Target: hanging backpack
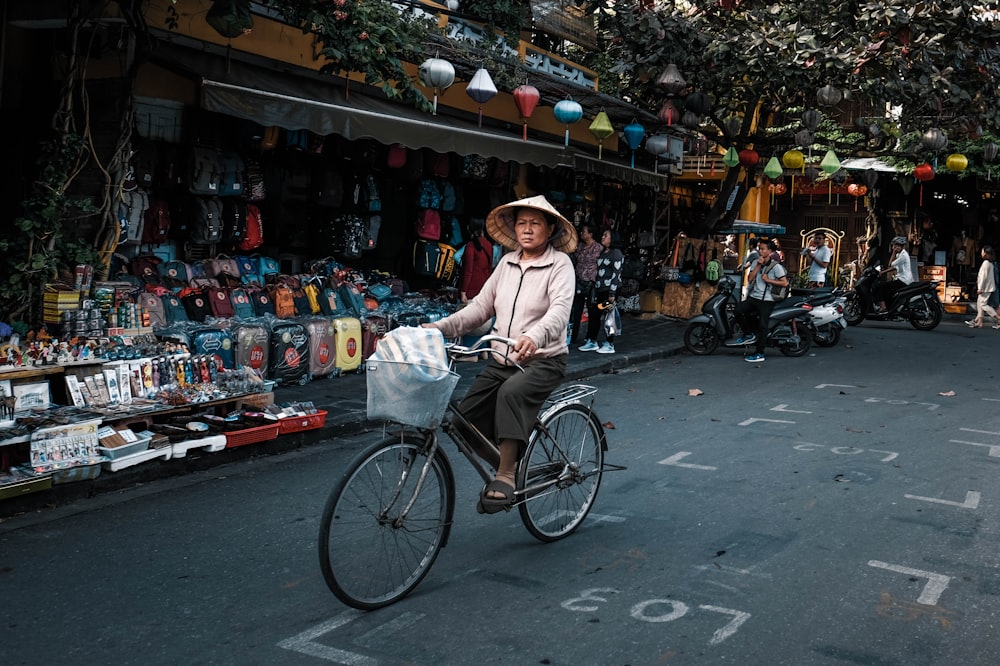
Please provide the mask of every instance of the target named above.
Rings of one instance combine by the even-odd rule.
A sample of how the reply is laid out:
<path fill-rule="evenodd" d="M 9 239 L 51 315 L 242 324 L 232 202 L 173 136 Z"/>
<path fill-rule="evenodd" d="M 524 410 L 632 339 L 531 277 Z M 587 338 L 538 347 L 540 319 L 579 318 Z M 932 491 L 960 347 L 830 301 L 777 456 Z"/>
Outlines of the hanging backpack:
<path fill-rule="evenodd" d="M 706 264 L 705 271 L 705 279 L 709 284 L 714 285 L 721 279 L 723 268 L 722 263 L 717 256 L 717 250 L 713 248 L 712 255 L 712 259 Z"/>
<path fill-rule="evenodd" d="M 223 198 L 221 243 L 230 247 L 238 247 L 246 234 L 248 223 L 247 219 L 248 213 L 248 205 L 242 198 L 232 196 Z"/>
<path fill-rule="evenodd" d="M 193 218 L 190 224 L 189 241 L 194 244 L 205 245 L 219 243 L 222 238 L 223 203 L 219 197 L 203 197 L 197 197 Z"/>
<path fill-rule="evenodd" d="M 266 191 L 263 168 L 258 160 L 251 158 L 247 158 L 244 164 L 244 178 L 243 195 L 248 201 L 257 202 L 264 200 L 266 197 Z"/>
<path fill-rule="evenodd" d="M 168 240 L 171 225 L 170 210 L 165 200 L 158 198 L 152 198 L 149 202 L 149 206 L 145 211 L 142 230 L 142 245 L 160 245 Z"/>
<path fill-rule="evenodd" d="M 243 185 L 245 178 L 245 167 L 244 162 L 238 153 L 231 151 L 225 151 L 220 154 L 220 163 L 222 170 L 221 180 L 219 188 L 219 195 L 225 197 L 243 196 Z"/>
<path fill-rule="evenodd" d="M 365 186 L 367 201 L 367 207 L 369 212 L 373 213 L 377 213 L 381 211 L 381 203 L 377 185 L 374 176 L 370 174 L 366 176 L 366 186 Z"/>
<path fill-rule="evenodd" d="M 419 238 L 434 241 L 439 241 L 441 237 L 441 224 L 440 215 L 437 210 L 430 209 L 420 210 L 416 224 L 416 233 Z"/>
<path fill-rule="evenodd" d="M 405 166 L 407 161 L 407 150 L 405 146 L 399 143 L 394 143 L 389 148 L 387 154 L 387 167 L 395 169 L 399 169 Z"/>
<path fill-rule="evenodd" d="M 125 230 L 124 237 L 120 236 L 119 243 L 135 245 L 142 243 L 145 215 L 150 206 L 148 194 L 141 187 L 130 191 L 123 192 L 119 205 L 119 218 L 120 224 Z"/>
<path fill-rule="evenodd" d="M 245 251 L 251 251 L 261 246 L 264 241 L 263 223 L 260 208 L 256 205 L 251 203 L 246 205 L 246 224 L 244 236 L 240 241 L 238 245 L 239 249 Z"/>
<path fill-rule="evenodd" d="M 449 213 L 454 213 L 456 210 L 456 190 L 454 185 L 450 182 L 446 180 L 441 182 L 441 211 Z"/>
<path fill-rule="evenodd" d="M 219 194 L 223 175 L 223 169 L 219 151 L 213 148 L 202 147 L 198 146 L 192 149 L 191 164 L 189 183 L 190 192 L 194 194 L 210 196 Z"/>

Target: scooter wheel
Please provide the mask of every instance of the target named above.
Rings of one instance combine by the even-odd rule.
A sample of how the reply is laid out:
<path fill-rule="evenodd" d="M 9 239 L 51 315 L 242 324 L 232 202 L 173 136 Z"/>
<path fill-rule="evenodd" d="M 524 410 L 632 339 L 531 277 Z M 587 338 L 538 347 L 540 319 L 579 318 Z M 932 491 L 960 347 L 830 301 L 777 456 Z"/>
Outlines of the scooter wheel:
<path fill-rule="evenodd" d="M 860 324 L 864 319 L 863 305 L 860 298 L 852 298 L 847 300 L 844 306 L 844 319 L 848 325 L 853 326 Z"/>
<path fill-rule="evenodd" d="M 813 342 L 820 347 L 832 347 L 838 344 L 842 331 L 841 327 L 833 324 L 828 324 L 813 335 Z"/>
<path fill-rule="evenodd" d="M 720 340 L 718 335 L 714 327 L 707 323 L 701 322 L 697 322 L 689 325 L 684 334 L 684 343 L 687 350 L 696 355 L 707 355 L 712 353 L 718 347 Z"/>

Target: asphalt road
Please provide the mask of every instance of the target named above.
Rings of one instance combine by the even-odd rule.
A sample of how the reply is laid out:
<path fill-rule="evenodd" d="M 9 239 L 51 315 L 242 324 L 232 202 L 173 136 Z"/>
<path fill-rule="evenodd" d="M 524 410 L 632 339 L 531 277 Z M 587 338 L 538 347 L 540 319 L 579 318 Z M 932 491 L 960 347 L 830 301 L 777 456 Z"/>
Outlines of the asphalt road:
<path fill-rule="evenodd" d="M 418 590 L 394 606 L 367 614 L 346 608 L 325 587 L 314 554 L 319 515 L 338 469 L 374 435 L 359 436 L 272 457 L 258 458 L 0 522 L 0 661 L 4 664 L 460 664 L 641 665 L 647 664 L 834 665 L 995 664 L 1000 650 L 1000 534 L 1000 417 L 996 409 L 1000 333 L 948 321 L 929 334 L 900 324 L 851 327 L 840 345 L 796 360 L 771 353 L 764 364 L 746 364 L 737 351 L 721 350 L 708 357 L 677 356 L 593 379 L 601 421 L 611 424 L 609 461 L 628 469 L 606 474 L 594 511 L 577 533 L 553 545 L 536 542 L 513 513 L 488 516 L 475 514 L 476 477 L 455 455 L 459 502 L 450 543 Z"/>

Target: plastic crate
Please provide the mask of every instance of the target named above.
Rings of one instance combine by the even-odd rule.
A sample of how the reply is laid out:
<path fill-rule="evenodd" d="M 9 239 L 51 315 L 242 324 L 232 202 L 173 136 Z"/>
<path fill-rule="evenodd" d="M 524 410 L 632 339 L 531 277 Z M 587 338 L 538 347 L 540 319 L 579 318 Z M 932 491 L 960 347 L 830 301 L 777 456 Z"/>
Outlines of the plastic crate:
<path fill-rule="evenodd" d="M 114 460 L 148 449 L 152 437 L 146 437 L 135 442 L 115 447 L 99 447 L 99 452 L 110 460 Z"/>
<path fill-rule="evenodd" d="M 324 410 L 318 410 L 315 414 L 311 414 L 303 416 L 290 417 L 279 420 L 279 433 L 282 435 L 304 431 L 318 429 L 324 426 L 326 418 L 328 412 Z"/>
<path fill-rule="evenodd" d="M 280 425 L 278 422 L 274 423 L 247 429 L 234 431 L 225 433 L 226 441 L 226 448 L 232 448 L 254 443 L 272 440 L 278 437 Z"/>

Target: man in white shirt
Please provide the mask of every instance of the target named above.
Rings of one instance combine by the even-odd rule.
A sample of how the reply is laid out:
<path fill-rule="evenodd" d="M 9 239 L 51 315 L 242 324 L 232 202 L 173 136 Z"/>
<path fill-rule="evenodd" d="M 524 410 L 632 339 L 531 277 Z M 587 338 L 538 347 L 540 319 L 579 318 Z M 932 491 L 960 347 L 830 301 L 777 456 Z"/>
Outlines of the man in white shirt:
<path fill-rule="evenodd" d="M 896 236 L 891 242 L 891 255 L 889 267 L 882 270 L 881 274 L 891 276 L 887 281 L 876 284 L 875 289 L 875 299 L 880 302 L 879 314 L 886 312 L 886 302 L 891 301 L 900 288 L 914 281 L 911 268 L 910 256 L 905 248 L 907 241 L 904 236 Z"/>
<path fill-rule="evenodd" d="M 807 249 L 809 268 L 809 288 L 823 287 L 825 283 L 827 270 L 832 256 L 832 251 L 827 243 L 825 233 L 821 231 L 814 233 L 813 242 Z"/>

